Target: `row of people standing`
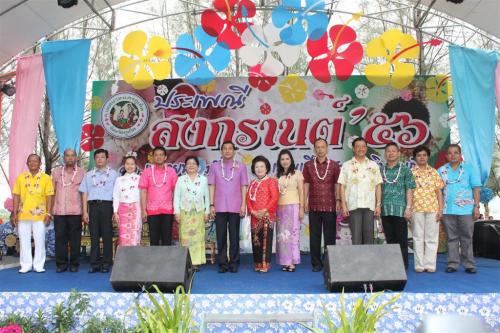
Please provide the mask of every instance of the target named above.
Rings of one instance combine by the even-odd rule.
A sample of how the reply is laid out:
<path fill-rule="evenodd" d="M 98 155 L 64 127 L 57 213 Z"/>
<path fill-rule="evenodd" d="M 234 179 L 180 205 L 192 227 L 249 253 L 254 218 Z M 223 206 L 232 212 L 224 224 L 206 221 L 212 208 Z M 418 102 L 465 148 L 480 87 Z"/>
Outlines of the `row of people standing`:
<path fill-rule="evenodd" d="M 91 272 L 107 272 L 112 262 L 112 217 L 119 225 L 119 244 L 124 245 L 139 245 L 143 220 L 149 223 L 151 245 L 170 245 L 173 219 L 179 220 L 181 245 L 189 247 L 194 265 L 205 263 L 204 224 L 210 217 L 215 219 L 217 240 L 219 272 L 237 272 L 239 265 L 239 240 L 240 218 L 248 212 L 251 216 L 252 244 L 256 271 L 265 272 L 270 268 L 270 261 L 273 229 L 277 223 L 277 261 L 284 271 L 293 272 L 300 261 L 299 240 L 300 222 L 305 212 L 309 212 L 311 263 L 315 272 L 322 269 L 321 238 L 324 233 L 325 245 L 334 245 L 336 238 L 336 211 L 349 218 L 353 244 L 373 244 L 373 217 L 381 215 L 388 243 L 401 243 L 404 261 L 407 266 L 407 219 L 413 219 L 415 246 L 415 270 L 434 272 L 437 246 L 437 223 L 444 208 L 447 213 L 444 220 L 449 239 L 449 261 L 447 271 L 457 271 L 459 242 L 462 247 L 462 256 L 467 271 L 475 272 L 471 243 L 472 234 L 467 215 L 472 219 L 471 208 L 478 215 L 476 189 L 478 183 L 467 166 L 460 162 L 460 146 L 451 145 L 448 152 L 450 162 L 438 172 L 427 164 L 430 153 L 425 146 L 414 150 L 417 166 L 411 171 L 399 161 L 399 148 L 393 143 L 385 148 L 387 164 L 381 169 L 366 157 L 366 142 L 360 138 L 353 141 L 354 157 L 341 167 L 327 157 L 328 147 L 325 140 L 319 138 L 314 144 L 315 158 L 305 164 L 303 174 L 296 169 L 291 151 L 284 150 L 279 154 L 277 179 L 267 176 L 270 170 L 270 162 L 261 155 L 253 160 L 251 169 L 256 177 L 249 185 L 246 165 L 235 160 L 235 148 L 233 142 L 225 142 L 221 148 L 222 158 L 211 165 L 208 178 L 197 174 L 199 163 L 196 157 L 186 159 L 186 174 L 178 179 L 174 170 L 166 165 L 166 150 L 160 147 L 153 150 L 154 165 L 137 176 L 134 156 L 125 156 L 125 174 L 121 177 L 107 165 L 108 151 L 98 150 L 94 153 L 95 168 L 86 173 L 76 165 L 76 153 L 69 149 L 64 152 L 65 165 L 54 171 L 52 180 L 40 171 L 40 156 L 30 155 L 27 162 L 29 170 L 18 178 L 15 185 L 13 223 L 19 222 L 21 245 L 21 273 L 33 269 L 42 273 L 45 257 L 41 240 L 40 221 L 48 222 L 54 216 L 56 235 L 56 260 L 58 272 L 77 271 L 82 221 L 89 224 L 91 239 Z M 31 237 L 31 229 L 35 239 L 35 260 L 31 258 L 26 240 Z M 446 185 L 446 201 L 441 199 L 441 189 Z M 55 187 L 55 203 L 52 211 L 52 195 Z M 68 241 L 71 251 L 68 261 Z M 104 252 L 100 253 L 101 238 Z M 229 231 L 229 258 L 227 255 Z"/>

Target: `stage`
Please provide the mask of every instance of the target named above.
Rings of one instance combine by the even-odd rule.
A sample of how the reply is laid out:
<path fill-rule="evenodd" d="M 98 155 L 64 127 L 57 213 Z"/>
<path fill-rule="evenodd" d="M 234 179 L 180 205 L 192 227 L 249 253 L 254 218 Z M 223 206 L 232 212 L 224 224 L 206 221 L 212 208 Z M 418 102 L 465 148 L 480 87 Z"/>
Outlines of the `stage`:
<path fill-rule="evenodd" d="M 258 274 L 251 269 L 251 255 L 243 255 L 240 270 L 237 274 L 228 273 L 218 274 L 216 265 L 205 265 L 195 276 L 192 289 L 192 301 L 195 307 L 194 316 L 197 323 L 201 325 L 206 313 L 227 314 L 265 314 L 288 313 L 291 317 L 295 313 L 313 313 L 317 319 L 321 319 L 322 303 L 332 312 L 338 309 L 340 295 L 329 293 L 324 289 L 322 273 L 312 273 L 308 256 L 302 256 L 303 264 L 299 265 L 295 273 L 282 272 L 276 264 L 268 274 Z M 491 329 L 500 331 L 500 261 L 481 258 L 476 258 L 478 273 L 474 275 L 466 274 L 461 268 L 457 273 L 451 274 L 444 273 L 446 261 L 445 255 L 438 255 L 438 271 L 433 274 L 408 271 L 408 282 L 404 291 L 396 304 L 396 310 L 388 314 L 379 324 L 379 332 L 414 332 L 425 314 L 430 313 L 456 313 L 482 317 Z M 122 319 L 130 325 L 134 324 L 133 308 L 134 300 L 147 301 L 143 295 L 132 293 L 114 293 L 109 282 L 110 274 L 97 273 L 91 274 L 87 273 L 88 263 L 84 260 L 78 273 L 55 273 L 55 261 L 48 261 L 46 265 L 47 272 L 41 274 L 37 273 L 19 274 L 16 268 L 0 270 L 0 308 L 7 313 L 16 311 L 30 314 L 39 308 L 48 308 L 58 302 L 64 301 L 72 287 L 91 296 L 92 314 L 109 315 Z M 206 326 L 209 332 L 265 332 L 306 331 L 303 327 L 293 324 L 226 324 L 216 323 Z M 347 294 L 347 301 L 362 297 L 364 294 Z M 382 299 L 388 299 L 391 295 L 387 293 Z"/>

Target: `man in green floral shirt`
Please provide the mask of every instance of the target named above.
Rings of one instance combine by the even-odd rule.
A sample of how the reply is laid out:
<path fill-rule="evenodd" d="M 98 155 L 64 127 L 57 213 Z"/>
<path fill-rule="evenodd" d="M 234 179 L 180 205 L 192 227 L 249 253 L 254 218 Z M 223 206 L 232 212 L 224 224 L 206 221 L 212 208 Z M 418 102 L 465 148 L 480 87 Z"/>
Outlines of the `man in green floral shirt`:
<path fill-rule="evenodd" d="M 400 244 L 404 263 L 406 270 L 408 267 L 408 220 L 410 220 L 412 213 L 413 191 L 416 187 L 413 175 L 410 169 L 405 165 L 399 161 L 400 155 L 399 147 L 394 143 L 389 143 L 385 149 L 385 154 L 386 164 L 381 169 L 383 182 L 382 189 L 382 222 L 387 244 Z"/>

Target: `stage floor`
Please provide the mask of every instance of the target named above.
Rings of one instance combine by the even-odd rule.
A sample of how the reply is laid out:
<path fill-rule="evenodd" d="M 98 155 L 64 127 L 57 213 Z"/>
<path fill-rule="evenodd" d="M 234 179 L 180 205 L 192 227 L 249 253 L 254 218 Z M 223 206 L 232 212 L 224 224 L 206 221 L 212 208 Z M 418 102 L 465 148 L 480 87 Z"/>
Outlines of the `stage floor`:
<path fill-rule="evenodd" d="M 282 272 L 280 266 L 274 265 L 270 271 L 265 274 L 253 272 L 251 255 L 242 255 L 239 273 L 218 274 L 216 265 L 204 265 L 195 276 L 191 293 L 196 294 L 315 294 L 328 293 L 324 287 L 322 273 L 312 273 L 309 256 L 303 256 L 301 264 L 294 273 Z M 408 270 L 408 281 L 404 291 L 414 293 L 500 293 L 500 261 L 476 257 L 478 273 L 473 275 L 465 273 L 462 267 L 457 273 L 449 274 L 445 273 L 446 263 L 446 255 L 439 255 L 437 273 L 415 273 L 413 269 Z M 18 268 L 0 270 L 0 292 L 68 292 L 74 288 L 82 292 L 113 292 L 109 281 L 110 274 L 96 273 L 91 275 L 87 271 L 89 267 L 88 262 L 84 260 L 78 273 L 65 272 L 59 274 L 55 272 L 55 263 L 52 259 L 46 263 L 46 273 L 38 273 L 18 274 Z M 410 267 L 413 267 L 413 259 L 410 254 Z"/>

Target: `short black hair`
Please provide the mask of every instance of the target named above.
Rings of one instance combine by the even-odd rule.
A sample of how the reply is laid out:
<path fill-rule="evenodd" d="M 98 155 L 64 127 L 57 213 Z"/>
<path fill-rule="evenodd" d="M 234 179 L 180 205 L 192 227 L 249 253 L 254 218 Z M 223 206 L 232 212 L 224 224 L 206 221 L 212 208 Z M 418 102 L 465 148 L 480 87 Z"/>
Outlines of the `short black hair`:
<path fill-rule="evenodd" d="M 382 108 L 381 113 L 385 114 L 390 118 L 397 114 L 404 112 L 411 115 L 412 119 L 416 119 L 424 121 L 428 125 L 430 125 L 430 113 L 425 103 L 418 99 L 414 98 L 408 101 L 403 100 L 400 96 L 387 102 Z M 399 126 L 393 128 L 395 132 L 399 132 L 403 129 Z M 406 129 L 414 135 L 416 130 L 416 129 L 410 128 Z M 431 135 L 430 135 L 424 143 L 428 143 L 431 138 Z M 430 133 L 430 126 L 429 131 Z"/>
<path fill-rule="evenodd" d="M 318 138 L 314 141 L 313 145 L 315 148 L 316 143 L 322 141 L 324 141 L 327 146 L 328 146 L 328 143 L 326 139 L 324 138 L 320 137 Z"/>
<path fill-rule="evenodd" d="M 185 160 L 184 164 L 186 165 L 189 160 L 194 160 L 198 167 L 200 165 L 198 157 L 194 156 L 195 155 L 190 155 L 185 158 Z"/>
<path fill-rule="evenodd" d="M 109 156 L 109 154 L 107 150 L 105 149 L 99 148 L 101 149 L 97 149 L 94 153 L 94 161 L 96 157 L 96 155 L 101 154 L 105 154 L 106 158 L 110 157 Z"/>
<path fill-rule="evenodd" d="M 229 144 L 231 144 L 234 150 L 236 150 L 236 146 L 235 145 L 232 141 L 228 140 L 226 142 L 225 140 L 222 144 L 220 149 L 222 150 L 224 146 L 224 145 Z"/>
<path fill-rule="evenodd" d="M 167 151 L 166 150 L 163 146 L 157 146 L 153 148 L 152 153 L 153 155 L 155 152 L 156 151 L 162 151 L 166 157 L 167 154 Z"/>
<path fill-rule="evenodd" d="M 413 158 L 416 158 L 417 154 L 423 151 L 425 151 L 428 157 L 430 157 L 431 153 L 430 149 L 426 146 L 424 145 L 420 145 L 415 148 L 414 147 L 413 154 Z"/>
<path fill-rule="evenodd" d="M 365 145 L 367 143 L 365 139 L 362 137 L 357 137 L 357 138 L 353 140 L 352 145 L 353 149 L 354 148 L 356 143 L 361 141 L 364 142 L 365 142 Z"/>
<path fill-rule="evenodd" d="M 262 162 L 265 164 L 266 168 L 266 174 L 270 172 L 271 166 L 269 160 L 265 157 L 261 155 L 257 155 L 252 161 L 251 170 L 254 175 L 255 175 L 255 167 L 256 163 L 261 162 Z"/>
<path fill-rule="evenodd" d="M 289 174 L 292 175 L 295 173 L 295 164 L 294 159 L 291 152 L 287 149 L 282 149 L 284 150 L 281 150 L 278 156 L 277 163 L 277 176 L 278 178 L 284 175 L 287 175 Z M 290 167 L 288 169 L 286 174 L 285 173 L 284 167 L 282 166 L 280 162 L 281 158 L 283 155 L 287 155 L 290 157 L 291 163 Z"/>
<path fill-rule="evenodd" d="M 391 142 L 385 146 L 384 149 L 384 150 L 391 146 L 393 146 L 397 148 L 399 152 L 400 148 L 395 142 Z"/>
<path fill-rule="evenodd" d="M 35 156 L 37 157 L 39 162 L 41 163 L 41 156 L 37 154 L 33 153 L 32 153 L 30 154 L 29 154 L 26 161 L 28 162 L 30 158 L 30 157 Z"/>
<path fill-rule="evenodd" d="M 458 144 L 450 144 L 447 149 L 448 151 L 451 148 L 456 148 L 458 149 L 460 154 L 462 154 L 462 150 L 460 145 Z"/>

